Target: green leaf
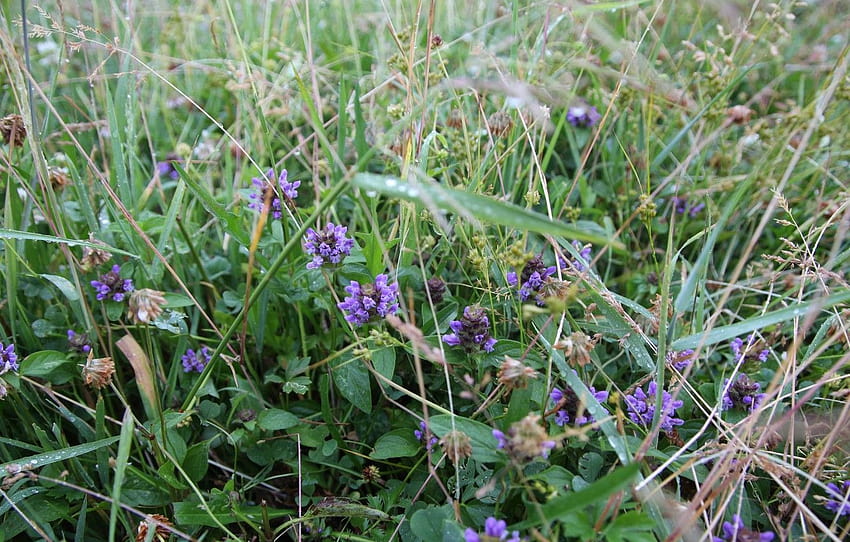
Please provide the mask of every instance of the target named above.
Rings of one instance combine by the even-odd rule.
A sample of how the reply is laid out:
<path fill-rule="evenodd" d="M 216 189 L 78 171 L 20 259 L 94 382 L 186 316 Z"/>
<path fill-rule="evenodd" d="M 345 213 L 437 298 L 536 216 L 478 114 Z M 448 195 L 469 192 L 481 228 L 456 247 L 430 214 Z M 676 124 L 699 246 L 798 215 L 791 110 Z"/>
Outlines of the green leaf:
<path fill-rule="evenodd" d="M 489 426 L 482 423 L 457 416 L 444 415 L 430 416 L 429 425 L 432 432 L 440 438 L 454 429 L 462 432 L 470 437 L 473 451 L 472 456 L 479 462 L 496 462 L 504 460 L 504 455 L 496 449 L 497 442 L 492 433 L 493 429 Z"/>
<path fill-rule="evenodd" d="M 383 347 L 371 353 L 373 365 L 376 371 L 391 381 L 394 375 L 396 362 L 396 357 L 395 348 L 391 347 Z"/>
<path fill-rule="evenodd" d="M 365 191 L 380 193 L 386 196 L 415 202 L 431 209 L 439 209 L 478 219 L 485 223 L 502 225 L 515 228 L 521 231 L 531 231 L 609 246 L 619 250 L 624 249 L 621 243 L 550 219 L 546 216 L 512 204 L 474 193 L 443 187 L 429 180 L 421 180 L 417 182 L 407 182 L 394 177 L 365 173 L 357 173 L 353 179 L 353 184 Z"/>
<path fill-rule="evenodd" d="M 98 440 L 93 442 L 69 447 L 64 449 L 47 452 L 17 459 L 0 465 L 0 478 L 10 475 L 8 468 L 11 465 L 21 466 L 24 465 L 30 465 L 33 467 L 40 467 L 89 453 L 105 446 L 108 446 L 119 440 L 118 436 Z"/>
<path fill-rule="evenodd" d="M 257 418 L 258 425 L 263 429 L 271 431 L 288 429 L 300 423 L 298 417 L 291 413 L 280 409 L 273 408 L 262 411 Z"/>
<path fill-rule="evenodd" d="M 421 540 L 426 541 L 443 540 L 444 523 L 452 521 L 453 517 L 450 509 L 446 505 L 438 508 L 434 507 L 427 508 L 417 511 L 411 518 L 411 530 Z"/>
<path fill-rule="evenodd" d="M 72 362 L 65 353 L 51 350 L 44 350 L 29 355 L 21 361 L 19 369 L 20 374 L 32 377 L 47 378 L 52 373 L 61 367 Z"/>
<path fill-rule="evenodd" d="M 596 480 L 603 465 L 603 457 L 599 454 L 595 452 L 587 452 L 579 459 L 578 468 L 579 474 L 586 480 L 589 482 Z"/>
<path fill-rule="evenodd" d="M 207 472 L 209 464 L 209 441 L 203 441 L 188 448 L 182 467 L 187 476 L 194 482 L 198 482 L 203 479 Z"/>
<path fill-rule="evenodd" d="M 133 258 L 138 259 L 138 255 L 103 244 L 54 236 L 35 233 L 13 230 L 5 228 L 0 228 L 0 239 L 12 239 L 30 241 L 35 241 L 65 244 L 71 246 L 82 246 L 106 251 L 113 254 L 119 254 Z"/>
<path fill-rule="evenodd" d="M 412 429 L 397 429 L 381 436 L 375 444 L 374 450 L 370 455 L 373 459 L 380 460 L 394 458 L 414 456 L 423 451 L 422 444 L 414 438 Z"/>
<path fill-rule="evenodd" d="M 64 277 L 50 274 L 41 274 L 40 276 L 54 284 L 70 302 L 79 301 L 79 293 L 73 283 Z"/>
<path fill-rule="evenodd" d="M 341 498 L 326 498 L 321 501 L 311 506 L 304 515 L 305 518 L 334 517 L 358 517 L 386 521 L 391 517 L 382 511 Z"/>
<path fill-rule="evenodd" d="M 372 399 L 369 373 L 362 361 L 346 356 L 333 369 L 332 373 L 334 382 L 343 397 L 365 413 L 371 413 L 372 405 Z"/>
<path fill-rule="evenodd" d="M 806 316 L 813 311 L 820 311 L 844 302 L 850 301 L 850 291 L 842 291 L 824 298 L 819 298 L 811 301 L 795 304 L 788 307 L 767 313 L 763 315 L 725 326 L 679 338 L 670 345 L 672 350 L 681 350 L 711 345 L 721 342 L 782 322 L 792 319 Z"/>

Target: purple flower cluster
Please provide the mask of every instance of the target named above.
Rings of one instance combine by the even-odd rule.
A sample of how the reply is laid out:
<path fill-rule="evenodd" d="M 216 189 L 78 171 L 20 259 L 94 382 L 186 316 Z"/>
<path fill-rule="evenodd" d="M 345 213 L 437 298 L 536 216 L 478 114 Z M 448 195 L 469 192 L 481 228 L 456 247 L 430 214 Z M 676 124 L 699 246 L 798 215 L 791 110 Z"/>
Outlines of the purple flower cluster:
<path fill-rule="evenodd" d="M 399 307 L 397 300 L 398 292 L 398 283 L 389 284 L 386 274 L 379 274 L 376 278 L 374 284 L 362 284 L 353 280 L 344 290 L 349 294 L 337 307 L 346 313 L 344 319 L 357 326 L 361 326 L 377 318 L 382 318 L 397 311 Z"/>
<path fill-rule="evenodd" d="M 692 219 L 705 208 L 705 203 L 689 204 L 687 196 L 674 196 L 672 199 L 673 207 L 676 213 L 681 214 L 687 213 Z"/>
<path fill-rule="evenodd" d="M 842 484 L 841 489 L 836 483 L 828 483 L 827 487 L 830 498 L 826 501 L 824 506 L 829 510 L 841 516 L 850 515 L 850 480 L 845 480 Z"/>
<path fill-rule="evenodd" d="M 756 359 L 760 362 L 765 362 L 769 355 L 769 349 L 762 349 L 756 352 L 754 347 L 756 343 L 756 337 L 752 334 L 747 337 L 746 342 L 740 338 L 733 339 L 730 343 L 730 347 L 734 354 L 736 361 Z"/>
<path fill-rule="evenodd" d="M 251 180 L 257 191 L 249 195 L 251 202 L 249 202 L 248 207 L 258 211 L 262 211 L 264 206 L 266 197 L 270 197 L 270 212 L 275 219 L 280 219 L 282 216 L 282 205 L 281 195 L 290 205 L 298 196 L 297 190 L 300 186 L 300 181 L 289 182 L 287 179 L 289 173 L 284 169 L 277 178 L 277 183 L 280 191 L 279 194 L 271 182 L 275 179 L 275 174 L 273 169 L 269 169 L 263 178 L 256 177 Z"/>
<path fill-rule="evenodd" d="M 560 265 L 565 268 L 569 268 L 574 271 L 580 273 L 587 269 L 592 258 L 592 246 L 589 244 L 583 245 L 578 241 L 572 241 L 572 245 L 579 253 L 579 258 L 568 262 L 564 258 L 559 258 Z"/>
<path fill-rule="evenodd" d="M 443 336 L 443 341 L 452 346 L 460 346 L 468 353 L 473 353 L 481 350 L 492 352 L 497 341 L 489 335 L 490 322 L 484 309 L 477 305 L 466 307 L 460 320 L 450 321 L 450 329 L 454 332 Z"/>
<path fill-rule="evenodd" d="M 189 372 L 193 371 L 201 373 L 212 358 L 212 352 L 207 346 L 202 346 L 198 352 L 188 348 L 186 352 L 181 358 L 184 372 Z"/>
<path fill-rule="evenodd" d="M 508 539 L 507 523 L 503 520 L 498 520 L 494 517 L 488 517 L 485 522 L 485 529 L 482 536 L 476 531 L 468 527 L 464 534 L 464 542 L 489 542 L 493 541 L 520 542 L 519 531 L 513 531 Z"/>
<path fill-rule="evenodd" d="M 3 374 L 9 371 L 17 371 L 19 367 L 18 362 L 18 357 L 15 351 L 15 345 L 10 343 L 8 346 L 4 346 L 2 342 L 0 342 L 0 374 Z"/>
<path fill-rule="evenodd" d="M 746 374 L 740 373 L 735 381 L 730 383 L 730 379 L 725 379 L 723 386 L 724 392 L 722 403 L 723 410 L 726 410 L 737 407 L 749 411 L 753 411 L 757 409 L 766 394 L 760 393 L 760 384 L 751 380 Z"/>
<path fill-rule="evenodd" d="M 307 254 L 313 257 L 312 261 L 307 264 L 307 269 L 316 269 L 326 264 L 336 265 L 340 263 L 345 256 L 349 255 L 354 245 L 354 240 L 345 236 L 347 227 L 329 222 L 325 228 L 318 231 L 311 228 L 307 229 L 304 244 L 304 249 Z"/>
<path fill-rule="evenodd" d="M 655 407 L 657 391 L 657 386 L 654 381 L 649 383 L 647 393 L 643 391 L 642 387 L 638 387 L 632 395 L 625 395 L 625 400 L 629 417 L 635 423 L 648 428 L 652 423 L 655 413 Z M 662 390 L 662 404 L 660 424 L 660 429 L 664 431 L 671 431 L 674 426 L 682 425 L 685 421 L 674 417 L 676 409 L 683 405 L 683 400 L 673 400 L 669 392 Z"/>
<path fill-rule="evenodd" d="M 770 532 L 761 533 L 744 527 L 743 521 L 738 514 L 734 514 L 732 522 L 724 522 L 722 526 L 723 537 L 713 537 L 713 542 L 771 542 L 775 537 L 774 533 Z"/>
<path fill-rule="evenodd" d="M 166 160 L 158 162 L 156 165 L 157 172 L 160 177 L 167 177 L 174 180 L 179 179 L 179 173 L 174 166 L 174 163 L 181 163 L 182 161 L 178 155 L 170 152 L 166 157 Z"/>
<path fill-rule="evenodd" d="M 601 116 L 594 106 L 583 104 L 575 105 L 568 108 L 566 118 L 569 123 L 575 127 L 591 127 L 598 123 L 601 118 Z"/>
<path fill-rule="evenodd" d="M 110 299 L 117 302 L 123 301 L 126 295 L 134 291 L 133 281 L 130 279 L 121 279 L 120 274 L 121 269 L 119 265 L 113 265 L 112 270 L 101 276 L 99 280 L 94 280 L 90 282 L 91 286 L 95 289 L 97 300 Z"/>
<path fill-rule="evenodd" d="M 87 354 L 92 350 L 89 338 L 87 334 L 79 334 L 70 329 L 67 330 L 68 346 L 70 350 L 83 354 Z"/>
<path fill-rule="evenodd" d="M 561 405 L 555 416 L 555 423 L 560 426 L 565 426 L 568 422 L 578 426 L 596 422 L 592 415 L 586 414 L 582 404 L 574 390 L 567 386 L 563 391 L 556 387 L 550 393 L 550 398 L 555 406 Z M 588 389 L 597 401 L 602 402 L 606 401 L 609 395 L 607 391 L 597 391 L 591 385 Z"/>
<path fill-rule="evenodd" d="M 530 259 L 523 268 L 519 277 L 514 271 L 507 274 L 507 281 L 510 286 L 517 286 L 519 283 L 519 296 L 522 301 L 528 300 L 534 294 L 537 305 L 543 306 L 545 302 L 544 296 L 540 293 L 543 286 L 549 278 L 555 273 L 556 269 L 553 265 L 548 267 L 542 262 L 542 256 L 538 255 Z"/>
<path fill-rule="evenodd" d="M 672 351 L 667 353 L 666 360 L 667 364 L 670 365 L 679 371 L 682 371 L 690 365 L 694 360 L 694 349 L 687 349 L 682 351 Z"/>
<path fill-rule="evenodd" d="M 414 430 L 414 435 L 418 441 L 422 442 L 425 446 L 426 450 L 430 450 L 432 447 L 438 443 L 438 439 L 432 434 L 430 432 L 425 422 L 421 421 L 419 424 L 419 429 Z"/>

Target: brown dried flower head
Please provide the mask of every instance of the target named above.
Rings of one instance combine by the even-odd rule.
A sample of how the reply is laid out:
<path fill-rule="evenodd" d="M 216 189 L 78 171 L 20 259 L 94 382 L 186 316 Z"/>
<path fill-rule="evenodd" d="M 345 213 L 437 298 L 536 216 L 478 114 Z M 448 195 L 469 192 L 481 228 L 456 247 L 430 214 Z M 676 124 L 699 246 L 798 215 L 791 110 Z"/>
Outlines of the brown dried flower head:
<path fill-rule="evenodd" d="M 496 430 L 492 432 L 499 442 L 497 447 L 503 449 L 516 463 L 525 463 L 539 456 L 544 458 L 548 457 L 549 452 L 557 445 L 556 441 L 550 438 L 545 429 L 541 424 L 541 416 L 537 414 L 530 414 L 521 420 L 512 424 L 506 434 Z"/>
<path fill-rule="evenodd" d="M 535 370 L 530 367 L 525 366 L 522 362 L 509 356 L 505 356 L 505 360 L 501 366 L 498 375 L 499 382 L 505 386 L 509 390 L 526 387 L 530 378 L 536 378 L 537 374 Z"/>
<path fill-rule="evenodd" d="M 11 147 L 22 146 L 27 134 L 27 130 L 22 117 L 16 114 L 11 114 L 0 119 L 0 135 L 2 135 L 3 142 Z"/>
<path fill-rule="evenodd" d="M 381 480 L 381 475 L 379 467 L 375 465 L 366 465 L 362 470 L 362 478 L 367 482 L 377 482 Z"/>
<path fill-rule="evenodd" d="M 96 389 L 101 389 L 110 384 L 113 375 L 115 371 L 114 363 L 112 357 L 97 358 L 93 358 L 93 351 L 90 351 L 88 358 L 83 368 L 82 373 L 85 384 Z"/>
<path fill-rule="evenodd" d="M 503 137 L 507 135 L 513 126 L 513 122 L 510 115 L 502 111 L 498 111 L 491 115 L 488 120 L 488 124 L 490 132 L 494 137 Z"/>
<path fill-rule="evenodd" d="M 170 531 L 167 527 L 173 527 L 174 525 L 168 518 L 160 514 L 151 514 L 147 519 L 139 522 L 135 539 L 136 542 L 143 542 L 147 538 L 149 526 L 155 526 L 155 532 L 153 536 L 153 541 L 158 542 L 164 542 L 169 539 Z"/>
<path fill-rule="evenodd" d="M 135 290 L 130 296 L 128 306 L 128 315 L 135 324 L 143 323 L 148 325 L 155 320 L 163 311 L 162 307 L 166 302 L 163 292 L 145 288 L 146 289 Z"/>
<path fill-rule="evenodd" d="M 100 266 L 109 261 L 112 257 L 111 253 L 101 249 L 87 246 L 83 248 L 83 253 L 81 261 L 81 266 L 83 270 L 87 271 Z M 88 241 L 94 244 L 107 246 L 104 243 L 94 238 L 93 234 L 90 234 Z"/>
<path fill-rule="evenodd" d="M 55 192 L 62 190 L 71 183 L 70 178 L 66 169 L 52 166 L 48 167 L 48 178 Z"/>
<path fill-rule="evenodd" d="M 458 108 L 453 108 L 450 112 L 446 121 L 447 126 L 458 130 L 462 128 L 464 124 L 464 114 L 462 110 Z"/>
<path fill-rule="evenodd" d="M 727 119 L 734 124 L 741 125 L 749 122 L 754 112 L 749 107 L 742 105 L 735 105 L 727 110 Z"/>
<path fill-rule="evenodd" d="M 573 332 L 570 336 L 560 340 L 553 347 L 563 351 L 570 365 L 574 367 L 578 365 L 582 367 L 588 364 L 591 360 L 590 354 L 597 342 L 597 337 L 592 338 L 581 332 Z"/>
<path fill-rule="evenodd" d="M 450 460 L 456 464 L 462 459 L 471 456 L 472 452 L 471 439 L 467 434 L 457 430 L 453 430 L 445 435 L 439 442 L 443 451 Z"/>

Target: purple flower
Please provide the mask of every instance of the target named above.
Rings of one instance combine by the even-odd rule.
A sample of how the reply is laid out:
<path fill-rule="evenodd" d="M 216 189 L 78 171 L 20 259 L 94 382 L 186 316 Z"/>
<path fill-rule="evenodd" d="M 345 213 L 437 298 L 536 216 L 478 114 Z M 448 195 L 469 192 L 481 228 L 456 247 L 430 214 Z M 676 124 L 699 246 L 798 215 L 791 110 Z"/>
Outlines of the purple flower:
<path fill-rule="evenodd" d="M 566 117 L 567 121 L 575 127 L 590 127 L 596 125 L 601 118 L 601 116 L 595 107 L 585 104 L 569 106 Z"/>
<path fill-rule="evenodd" d="M 204 370 L 205 366 L 211 361 L 212 353 L 208 347 L 202 346 L 197 353 L 191 349 L 187 349 L 186 353 L 181 358 L 184 370 L 184 372 L 189 372 L 194 371 L 200 373 Z"/>
<path fill-rule="evenodd" d="M 757 409 L 766 394 L 760 393 L 760 384 L 751 380 L 746 374 L 740 373 L 735 381 L 730 384 L 730 379 L 725 379 L 723 386 L 724 392 L 722 403 L 723 410 L 727 410 L 736 407 L 742 408 L 748 411 L 753 411 Z"/>
<path fill-rule="evenodd" d="M 506 432 L 496 429 L 492 429 L 492 434 L 497 442 L 497 449 L 502 449 L 516 463 L 524 463 L 532 460 L 537 457 L 547 458 L 550 451 L 556 447 L 557 443 L 551 439 L 541 423 L 541 416 L 536 414 L 529 414 L 523 419 L 513 423 Z"/>
<path fill-rule="evenodd" d="M 572 421 L 573 425 L 580 425 L 591 424 L 595 422 L 594 417 L 586 413 L 581 402 L 574 390 L 570 387 L 566 387 L 563 391 L 556 387 L 550 393 L 550 399 L 555 406 L 561 405 L 555 416 L 555 423 L 561 427 Z M 597 392 L 593 386 L 587 388 L 597 401 L 602 402 L 606 401 L 609 395 L 607 391 L 601 391 Z"/>
<path fill-rule="evenodd" d="M 503 541 L 508 542 L 520 542 L 518 531 L 513 531 L 508 539 L 507 523 L 503 520 L 498 520 L 494 517 L 489 517 L 485 522 L 485 530 L 483 534 L 483 540 L 479 534 L 471 528 L 467 528 L 464 534 L 465 542 Z"/>
<path fill-rule="evenodd" d="M 304 249 L 307 254 L 313 257 L 312 261 L 307 264 L 307 269 L 316 269 L 326 264 L 336 265 L 340 263 L 345 256 L 349 255 L 354 245 L 354 240 L 346 237 L 347 227 L 333 224 L 329 222 L 324 230 L 317 231 L 311 228 L 306 231 L 306 237 L 304 243 Z"/>
<path fill-rule="evenodd" d="M 130 279 L 121 279 L 120 274 L 121 269 L 119 265 L 113 265 L 111 271 L 101 276 L 99 280 L 90 281 L 91 286 L 95 289 L 97 300 L 110 299 L 117 302 L 123 301 L 126 295 L 134 291 L 133 281 Z"/>
<path fill-rule="evenodd" d="M 174 163 L 181 163 L 182 159 L 177 154 L 169 153 L 166 157 L 166 161 L 161 161 L 156 163 L 157 172 L 160 177 L 168 177 L 174 180 L 179 179 L 179 173 L 174 166 Z"/>
<path fill-rule="evenodd" d="M 687 212 L 690 217 L 693 218 L 706 207 L 704 203 L 693 204 L 689 204 L 687 196 L 674 196 L 672 199 L 673 207 L 674 211 L 679 214 L 683 214 Z"/>
<path fill-rule="evenodd" d="M 377 318 L 382 318 L 397 311 L 399 307 L 397 300 L 398 292 L 398 283 L 389 284 L 386 274 L 381 274 L 376 277 L 374 284 L 366 284 L 362 285 L 356 281 L 352 281 L 344 290 L 349 294 L 337 307 L 346 313 L 344 319 L 357 326 L 361 326 Z"/>
<path fill-rule="evenodd" d="M 9 371 L 18 371 L 19 367 L 18 362 L 18 357 L 15 351 L 15 345 L 11 343 L 5 346 L 0 341 L 0 374 L 3 374 Z"/>
<path fill-rule="evenodd" d="M 733 339 L 730 343 L 730 347 L 734 355 L 737 362 L 742 360 L 752 360 L 756 359 L 760 362 L 765 362 L 769 355 L 769 349 L 761 349 L 756 351 L 757 340 L 753 333 L 747 337 L 746 342 L 740 338 Z"/>
<path fill-rule="evenodd" d="M 460 346 L 468 353 L 473 353 L 481 350 L 492 352 L 497 341 L 489 335 L 490 322 L 483 308 L 477 305 L 466 307 L 460 320 L 450 321 L 450 328 L 453 333 L 444 335 L 442 341 L 452 346 Z"/>
<path fill-rule="evenodd" d="M 86 334 L 79 334 L 69 329 L 67 333 L 69 349 L 84 354 L 88 354 L 91 350 L 91 346 L 89 338 Z"/>
<path fill-rule="evenodd" d="M 646 394 L 639 386 L 632 395 L 625 395 L 625 401 L 630 419 L 635 423 L 646 427 L 650 426 L 654 417 L 657 388 L 655 381 L 649 383 Z M 683 401 L 679 400 L 673 401 L 671 395 L 666 391 L 662 390 L 662 409 L 660 423 L 661 430 L 671 431 L 674 426 L 682 425 L 684 420 L 673 417 L 676 409 L 683 405 Z"/>
<path fill-rule="evenodd" d="M 687 349 L 679 352 L 673 351 L 667 353 L 666 360 L 667 364 L 670 365 L 679 371 L 682 371 L 690 365 L 694 361 L 693 357 L 695 353 L 693 349 Z"/>
<path fill-rule="evenodd" d="M 830 498 L 825 502 L 824 506 L 829 510 L 841 516 L 850 515 L 850 480 L 845 480 L 840 488 L 834 483 L 828 483 L 827 486 Z"/>
<path fill-rule="evenodd" d="M 270 197 L 269 211 L 276 220 L 282 218 L 282 205 L 281 194 L 288 204 L 293 204 L 298 195 L 297 190 L 301 183 L 298 181 L 290 182 L 287 180 L 288 172 L 284 169 L 277 178 L 278 189 L 276 189 L 272 183 L 275 177 L 274 169 L 269 169 L 263 178 L 258 177 L 252 178 L 252 182 L 257 191 L 250 194 L 249 197 L 252 201 L 248 203 L 249 208 L 259 211 L 263 210 L 266 197 Z"/>
<path fill-rule="evenodd" d="M 432 447 L 438 443 L 438 439 L 432 434 L 430 432 L 425 422 L 421 421 L 419 424 L 419 429 L 414 430 L 414 435 L 418 441 L 422 442 L 425 446 L 426 450 L 430 450 Z"/>
<path fill-rule="evenodd" d="M 540 306 L 545 305 L 545 298 L 541 292 L 543 286 L 549 278 L 557 269 L 553 266 L 546 267 L 542 260 L 542 256 L 538 255 L 530 259 L 522 269 L 520 277 L 514 272 L 507 273 L 507 281 L 510 286 L 515 286 L 519 285 L 519 296 L 522 301 L 529 299 L 534 294 L 536 303 Z"/>
<path fill-rule="evenodd" d="M 578 241 L 573 240 L 571 244 L 579 253 L 579 258 L 568 262 L 564 258 L 559 258 L 560 265 L 565 268 L 569 267 L 576 272 L 581 273 L 587 269 L 592 258 L 592 246 L 589 244 L 583 245 Z"/>
<path fill-rule="evenodd" d="M 744 527 L 744 525 L 739 515 L 735 514 L 732 522 L 724 522 L 722 526 L 723 537 L 713 537 L 713 542 L 771 542 L 775 537 L 774 533 L 770 532 L 761 533 Z"/>

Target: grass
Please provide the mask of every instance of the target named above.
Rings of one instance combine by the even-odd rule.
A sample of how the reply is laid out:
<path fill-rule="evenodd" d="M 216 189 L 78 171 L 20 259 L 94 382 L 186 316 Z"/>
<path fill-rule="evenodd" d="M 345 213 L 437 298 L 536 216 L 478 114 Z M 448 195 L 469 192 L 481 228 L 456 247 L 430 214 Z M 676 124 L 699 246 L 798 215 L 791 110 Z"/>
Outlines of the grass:
<path fill-rule="evenodd" d="M 0 516 L 0 540 L 599 540 L 842 540 L 848 536 L 848 257 L 848 9 L 838 0 L 775 3 L 624 1 L 600 3 L 392 2 L 158 2 L 141 5 L 40 3 L 0 3 L 2 227 L 0 318 Z"/>

